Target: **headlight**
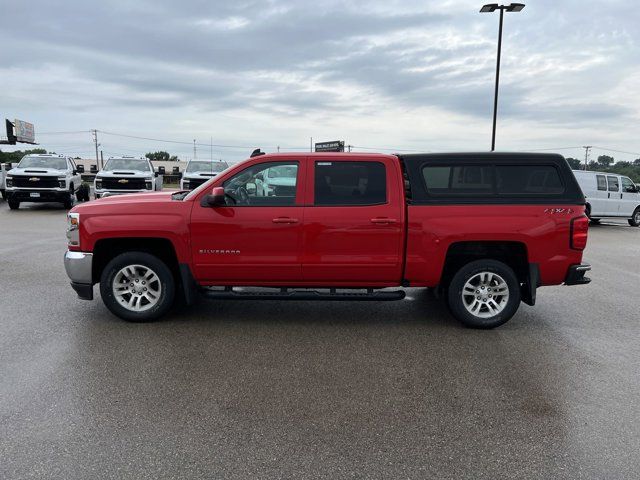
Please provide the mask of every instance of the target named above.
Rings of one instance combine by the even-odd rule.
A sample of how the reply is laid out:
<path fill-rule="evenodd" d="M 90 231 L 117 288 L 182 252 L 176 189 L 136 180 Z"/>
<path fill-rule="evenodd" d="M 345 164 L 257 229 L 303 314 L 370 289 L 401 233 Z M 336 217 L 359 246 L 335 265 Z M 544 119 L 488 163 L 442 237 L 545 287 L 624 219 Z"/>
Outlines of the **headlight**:
<path fill-rule="evenodd" d="M 64 177 L 59 177 L 58 180 L 60 189 L 61 188 L 65 188 L 66 186 L 66 178 Z"/>
<path fill-rule="evenodd" d="M 146 188 L 147 190 L 151 190 L 153 187 L 152 181 L 148 180 L 146 182 Z"/>
<path fill-rule="evenodd" d="M 67 234 L 68 242 L 69 246 L 79 246 L 79 233 L 80 213 L 69 213 L 67 216 Z"/>
<path fill-rule="evenodd" d="M 6 187 L 13 187 L 14 183 L 13 182 L 13 177 L 6 176 Z"/>
<path fill-rule="evenodd" d="M 102 179 L 96 179 L 95 182 L 95 189 L 102 189 Z"/>

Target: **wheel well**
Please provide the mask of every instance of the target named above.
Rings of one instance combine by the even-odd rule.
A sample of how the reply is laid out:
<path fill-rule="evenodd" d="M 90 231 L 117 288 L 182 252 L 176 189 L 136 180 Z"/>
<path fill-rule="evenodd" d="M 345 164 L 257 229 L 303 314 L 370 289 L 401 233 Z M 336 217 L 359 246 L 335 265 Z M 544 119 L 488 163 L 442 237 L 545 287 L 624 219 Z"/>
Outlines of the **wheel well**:
<path fill-rule="evenodd" d="M 92 277 L 94 282 L 99 282 L 101 274 L 109 261 L 119 254 L 131 251 L 139 251 L 151 254 L 159 258 L 165 262 L 170 269 L 175 278 L 176 282 L 180 283 L 180 275 L 177 257 L 173 245 L 170 240 L 162 238 L 117 238 L 113 239 L 105 239 L 97 241 L 93 250 Z"/>
<path fill-rule="evenodd" d="M 527 283 L 529 275 L 529 265 L 527 252 L 525 244 L 518 242 L 501 242 L 482 241 L 478 242 L 458 242 L 451 245 L 448 249 L 441 279 L 441 286 L 447 286 L 457 271 L 465 265 L 473 261 L 483 259 L 492 259 L 500 261 L 511 267 L 514 271 L 518 279 L 522 283 Z"/>

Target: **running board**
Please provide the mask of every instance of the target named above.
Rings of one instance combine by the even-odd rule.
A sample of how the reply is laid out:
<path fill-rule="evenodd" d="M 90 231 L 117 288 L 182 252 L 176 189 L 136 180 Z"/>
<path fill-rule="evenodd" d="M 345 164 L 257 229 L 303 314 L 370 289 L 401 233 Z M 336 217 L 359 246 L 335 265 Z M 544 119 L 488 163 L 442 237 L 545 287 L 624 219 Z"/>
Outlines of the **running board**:
<path fill-rule="evenodd" d="M 351 301 L 393 301 L 405 299 L 405 290 L 383 291 L 375 291 L 369 288 L 366 293 L 358 292 L 337 292 L 336 289 L 329 289 L 329 292 L 322 292 L 315 290 L 296 290 L 285 288 L 281 288 L 279 292 L 267 291 L 234 290 L 232 287 L 227 287 L 223 290 L 217 290 L 205 288 L 201 291 L 207 298 L 224 299 L 249 300 L 296 300 Z"/>

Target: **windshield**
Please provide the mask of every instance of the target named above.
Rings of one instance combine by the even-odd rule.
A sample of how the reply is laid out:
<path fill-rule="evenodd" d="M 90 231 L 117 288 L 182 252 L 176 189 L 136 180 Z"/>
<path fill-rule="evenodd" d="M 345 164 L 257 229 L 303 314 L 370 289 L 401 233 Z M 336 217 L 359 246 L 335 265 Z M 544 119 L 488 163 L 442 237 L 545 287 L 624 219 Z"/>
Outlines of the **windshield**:
<path fill-rule="evenodd" d="M 143 172 L 150 171 L 149 167 L 149 163 L 145 160 L 137 159 L 109 159 L 104 167 L 105 171 L 126 170 L 145 171 Z"/>
<path fill-rule="evenodd" d="M 268 178 L 295 178 L 297 174 L 297 166 L 282 165 L 284 166 L 278 166 L 269 168 L 268 173 Z"/>
<path fill-rule="evenodd" d="M 28 156 L 24 156 L 18 165 L 18 168 L 47 168 L 61 170 L 67 170 L 67 162 L 65 158 L 53 157 L 46 157 Z"/>
<path fill-rule="evenodd" d="M 190 161 L 187 167 L 186 172 L 190 173 L 197 172 L 204 172 L 217 173 L 221 172 L 227 168 L 226 164 L 221 162 L 199 161 Z"/>

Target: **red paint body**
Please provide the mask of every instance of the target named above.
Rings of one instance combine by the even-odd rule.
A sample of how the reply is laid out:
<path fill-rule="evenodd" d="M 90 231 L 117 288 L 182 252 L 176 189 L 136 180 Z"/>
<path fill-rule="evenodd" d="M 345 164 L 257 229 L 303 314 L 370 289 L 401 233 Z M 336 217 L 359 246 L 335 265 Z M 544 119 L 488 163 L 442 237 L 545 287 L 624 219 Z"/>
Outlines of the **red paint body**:
<path fill-rule="evenodd" d="M 538 263 L 541 285 L 562 284 L 570 266 L 582 263 L 582 251 L 570 248 L 570 220 L 584 215 L 584 205 L 406 205 L 400 160 L 390 154 L 275 154 L 256 157 L 236 165 L 192 193 L 182 201 L 172 200 L 171 193 L 148 193 L 106 198 L 75 207 L 73 211 L 81 214 L 80 246 L 72 249 L 91 252 L 98 240 L 110 238 L 161 238 L 169 240 L 173 246 L 179 263 L 189 265 L 196 281 L 202 285 L 376 287 L 404 285 L 433 287 L 439 284 L 448 248 L 456 242 L 483 241 L 521 242 L 525 246 L 529 263 Z M 254 163 L 298 160 L 298 188 L 295 205 L 278 207 L 264 206 L 201 206 L 202 198 L 237 172 Z M 384 205 L 362 206 L 314 206 L 314 161 L 323 160 L 374 161 L 384 163 L 387 173 L 387 201 Z"/>

